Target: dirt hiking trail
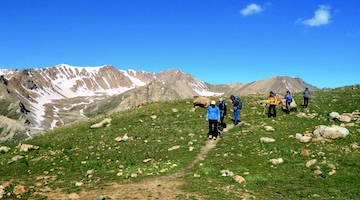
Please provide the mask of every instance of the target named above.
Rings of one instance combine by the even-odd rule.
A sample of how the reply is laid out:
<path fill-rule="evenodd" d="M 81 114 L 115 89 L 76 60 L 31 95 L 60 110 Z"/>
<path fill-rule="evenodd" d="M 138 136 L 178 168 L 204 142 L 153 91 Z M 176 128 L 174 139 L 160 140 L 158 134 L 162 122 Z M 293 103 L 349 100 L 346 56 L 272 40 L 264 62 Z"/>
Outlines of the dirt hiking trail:
<path fill-rule="evenodd" d="M 180 199 L 196 199 L 200 200 L 205 199 L 197 194 L 185 192 L 178 189 L 178 186 L 185 184 L 183 176 L 191 172 L 191 169 L 201 161 L 205 160 L 210 150 L 214 148 L 221 139 L 220 137 L 216 140 L 207 140 L 193 161 L 186 167 L 174 173 L 162 176 L 150 177 L 145 179 L 140 182 L 122 183 L 111 183 L 111 185 L 107 186 L 103 189 L 99 190 L 84 191 L 77 194 L 65 194 L 60 191 L 52 191 L 51 194 L 46 193 L 45 195 L 50 199 L 65 199 L 90 200 L 103 197 L 105 199 L 112 199 L 141 200 L 146 199 L 150 200 L 155 199 L 167 200 Z M 229 123 L 227 127 L 222 133 L 226 132 L 235 126 Z"/>

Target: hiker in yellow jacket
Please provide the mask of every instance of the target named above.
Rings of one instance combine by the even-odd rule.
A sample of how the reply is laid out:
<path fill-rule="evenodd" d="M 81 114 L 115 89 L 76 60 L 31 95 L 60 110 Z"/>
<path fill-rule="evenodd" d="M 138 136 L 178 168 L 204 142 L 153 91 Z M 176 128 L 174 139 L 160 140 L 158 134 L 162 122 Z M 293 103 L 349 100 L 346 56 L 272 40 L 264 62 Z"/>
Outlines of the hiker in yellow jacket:
<path fill-rule="evenodd" d="M 274 117 L 276 117 L 276 109 L 277 99 L 276 94 L 271 91 L 268 98 L 269 109 L 268 110 L 268 116 L 269 118 L 273 116 Z"/>

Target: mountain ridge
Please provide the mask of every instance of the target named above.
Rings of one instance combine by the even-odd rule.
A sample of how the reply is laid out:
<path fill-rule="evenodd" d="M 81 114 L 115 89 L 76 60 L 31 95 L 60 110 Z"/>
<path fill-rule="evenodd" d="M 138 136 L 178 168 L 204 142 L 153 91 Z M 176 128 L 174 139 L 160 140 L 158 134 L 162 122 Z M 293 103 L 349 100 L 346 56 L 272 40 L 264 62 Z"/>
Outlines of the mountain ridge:
<path fill-rule="evenodd" d="M 21 134 L 27 138 L 46 130 L 65 125 L 72 122 L 89 119 L 85 114 L 87 107 L 91 106 L 95 113 L 100 112 L 92 107 L 101 101 L 106 102 L 112 95 L 119 99 L 115 101 L 119 103 L 111 107 L 115 112 L 154 101 L 162 101 L 191 98 L 195 96 L 228 96 L 232 94 L 240 95 L 257 94 L 267 94 L 271 90 L 278 92 L 289 89 L 295 92 L 300 92 L 306 86 L 313 90 L 317 88 L 305 83 L 301 79 L 284 76 L 279 76 L 257 81 L 250 83 L 238 83 L 215 85 L 201 81 L 189 74 L 173 68 L 158 73 L 132 70 L 121 70 L 109 65 L 94 67 L 75 67 L 64 63 L 56 66 L 41 68 L 18 70 L 0 70 L 0 82 L 1 94 L 0 103 L 6 100 L 13 103 L 6 108 L 1 114 L 6 116 L 5 112 L 15 112 L 19 114 L 11 118 L 24 125 L 18 131 L 8 132 L 8 124 L 0 125 L 0 142 L 3 137 L 12 138 L 8 135 Z"/>

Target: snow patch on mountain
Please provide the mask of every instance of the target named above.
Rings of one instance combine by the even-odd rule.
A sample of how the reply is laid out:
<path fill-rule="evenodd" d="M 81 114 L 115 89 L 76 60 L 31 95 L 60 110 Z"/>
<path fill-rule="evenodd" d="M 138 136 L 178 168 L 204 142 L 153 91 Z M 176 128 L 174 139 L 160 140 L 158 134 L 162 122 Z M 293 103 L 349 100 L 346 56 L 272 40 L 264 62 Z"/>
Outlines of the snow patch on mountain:
<path fill-rule="evenodd" d="M 69 110 L 78 105 L 90 104 L 94 101 L 91 98 L 103 99 L 109 96 L 123 93 L 138 86 L 142 86 L 147 84 L 132 76 L 127 71 L 122 71 L 125 76 L 130 79 L 132 85 L 129 87 L 121 87 L 111 88 L 110 84 L 106 78 L 98 75 L 100 70 L 104 66 L 96 67 L 76 67 L 64 64 L 62 64 L 55 67 L 39 69 L 42 77 L 46 82 L 51 83 L 51 87 L 47 87 L 43 86 L 34 90 L 27 89 L 30 93 L 36 94 L 34 100 L 37 102 L 30 102 L 31 109 L 38 125 L 41 125 L 45 119 L 45 105 L 51 103 L 55 100 L 68 99 L 79 97 L 89 97 L 86 101 L 81 103 L 72 105 L 70 108 L 61 108 L 64 110 Z M 53 111 L 55 116 L 58 115 L 59 109 L 54 109 Z M 55 77 L 51 77 L 51 70 L 56 72 Z M 91 85 L 90 90 L 85 81 L 90 81 Z M 99 85 L 99 81 L 105 83 L 105 88 Z M 54 120 L 51 124 L 51 128 L 55 127 L 55 123 Z"/>
<path fill-rule="evenodd" d="M 197 81 L 197 83 L 190 83 L 190 85 L 196 93 L 200 95 L 201 96 L 220 96 L 224 94 L 225 93 L 218 93 L 210 91 L 206 85 L 203 83 L 205 82 Z"/>
<path fill-rule="evenodd" d="M 126 77 L 130 79 L 133 84 L 133 86 L 142 86 L 146 85 L 146 83 L 137 78 L 134 77 L 129 74 L 129 72 L 131 72 L 135 74 L 136 76 L 137 72 L 133 70 L 126 70 L 128 71 L 121 70 Z"/>
<path fill-rule="evenodd" d="M 11 77 L 15 72 L 17 70 L 2 69 L 0 67 L 0 76 L 3 76 L 7 79 L 11 78 Z"/>

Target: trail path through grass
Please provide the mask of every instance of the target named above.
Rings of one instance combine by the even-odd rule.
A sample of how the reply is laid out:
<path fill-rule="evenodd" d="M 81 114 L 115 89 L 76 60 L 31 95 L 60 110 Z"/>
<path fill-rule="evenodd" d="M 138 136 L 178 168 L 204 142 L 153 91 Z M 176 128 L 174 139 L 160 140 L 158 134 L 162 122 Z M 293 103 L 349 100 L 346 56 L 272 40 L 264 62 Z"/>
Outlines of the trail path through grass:
<path fill-rule="evenodd" d="M 79 194 L 65 194 L 60 191 L 52 191 L 51 194 L 46 194 L 49 199 L 76 199 L 85 200 L 94 199 L 95 197 L 102 196 L 106 199 L 160 199 L 164 200 L 183 199 L 194 199 L 194 198 L 199 200 L 204 199 L 197 194 L 189 193 L 182 191 L 177 187 L 181 185 L 186 184 L 182 177 L 190 173 L 192 168 L 201 161 L 205 160 L 210 150 L 214 148 L 221 139 L 219 138 L 216 140 L 207 140 L 193 161 L 186 167 L 177 172 L 163 176 L 150 177 L 140 182 L 123 183 L 119 184 L 117 183 L 113 183 L 103 189 L 99 190 L 84 191 Z M 233 125 L 234 124 L 229 124 L 222 134 L 223 134 L 235 126 Z"/>

